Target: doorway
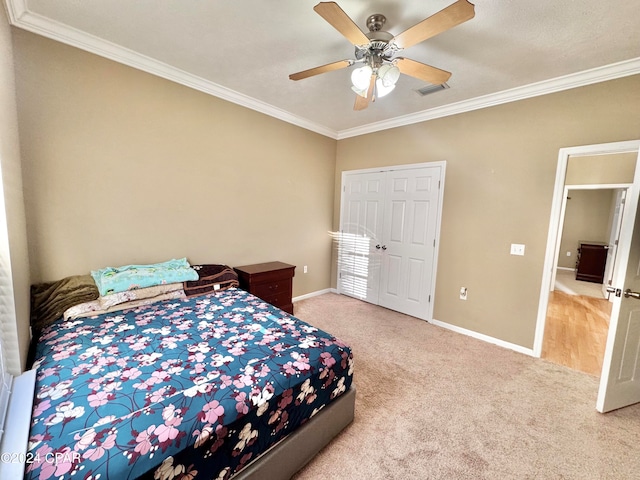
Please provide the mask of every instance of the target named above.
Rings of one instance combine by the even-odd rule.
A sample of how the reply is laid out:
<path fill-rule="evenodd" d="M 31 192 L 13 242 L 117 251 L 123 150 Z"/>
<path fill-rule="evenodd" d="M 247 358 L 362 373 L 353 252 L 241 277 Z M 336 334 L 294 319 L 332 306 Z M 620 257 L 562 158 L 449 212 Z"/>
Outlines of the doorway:
<path fill-rule="evenodd" d="M 605 287 L 610 285 L 615 271 L 615 259 L 620 231 L 620 222 L 624 209 L 624 198 L 628 185 L 565 185 L 564 203 L 558 229 L 558 237 L 555 258 L 555 269 L 549 295 L 541 357 L 550 361 L 598 377 L 601 373 L 612 305 Z"/>
<path fill-rule="evenodd" d="M 630 171 L 632 180 L 629 187 L 625 213 L 621 223 L 619 251 L 615 260 L 616 272 L 612 280 L 612 288 L 615 292 L 608 331 L 596 407 L 597 411 L 604 412 L 640 401 L 640 369 L 638 364 L 631 365 L 627 353 L 632 351 L 634 342 L 640 343 L 640 329 L 636 332 L 632 325 L 636 317 L 631 318 L 629 311 L 640 314 L 640 310 L 630 308 L 637 306 L 629 300 L 631 291 L 640 289 L 634 282 L 635 267 L 629 264 L 633 252 L 631 240 L 640 242 L 640 232 L 637 236 L 633 225 L 640 227 L 636 215 L 640 191 L 640 168 L 635 168 L 639 163 L 640 140 L 564 148 L 559 151 L 557 172 L 548 233 L 547 248 L 542 278 L 537 322 L 534 344 L 534 355 L 541 356 L 550 294 L 556 270 L 560 229 L 560 221 L 563 217 L 565 185 L 578 185 L 628 184 Z M 580 166 L 579 181 L 575 179 L 576 169 L 571 176 L 568 166 L 572 162 Z M 619 178 L 626 173 L 626 178 Z M 633 248 L 640 250 L 640 245 Z"/>

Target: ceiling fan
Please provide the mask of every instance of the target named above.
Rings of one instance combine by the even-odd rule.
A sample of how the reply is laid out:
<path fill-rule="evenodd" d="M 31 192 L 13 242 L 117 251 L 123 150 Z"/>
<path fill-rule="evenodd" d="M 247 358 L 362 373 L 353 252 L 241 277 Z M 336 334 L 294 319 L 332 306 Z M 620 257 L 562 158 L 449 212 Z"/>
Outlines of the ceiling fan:
<path fill-rule="evenodd" d="M 346 59 L 288 75 L 291 80 L 299 80 L 362 63 L 363 66 L 354 70 L 351 75 L 352 89 L 357 94 L 353 110 L 364 110 L 370 102 L 389 93 L 395 86 L 400 74 L 405 74 L 436 85 L 444 84 L 451 76 L 450 72 L 406 58 L 395 56 L 398 52 L 443 32 L 474 17 L 474 5 L 466 0 L 459 0 L 449 6 L 413 26 L 396 36 L 381 30 L 387 19 L 381 14 L 370 15 L 367 20 L 368 33 L 364 33 L 335 2 L 321 2 L 315 6 L 314 10 L 355 46 L 355 59 Z"/>

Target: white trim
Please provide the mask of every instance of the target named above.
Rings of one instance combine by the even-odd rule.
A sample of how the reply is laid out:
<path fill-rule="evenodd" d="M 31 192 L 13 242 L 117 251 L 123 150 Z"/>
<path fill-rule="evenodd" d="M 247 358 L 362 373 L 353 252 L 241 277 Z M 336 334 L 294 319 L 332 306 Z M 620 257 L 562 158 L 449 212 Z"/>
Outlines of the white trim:
<path fill-rule="evenodd" d="M 487 342 L 505 348 L 530 356 L 534 356 L 533 350 L 519 345 L 508 342 L 486 335 L 434 319 L 428 322 L 432 324 L 452 331 L 461 334 Z"/>
<path fill-rule="evenodd" d="M 565 187 L 567 191 L 572 190 L 589 190 L 612 189 L 621 189 L 630 188 L 634 183 L 618 183 L 616 184 L 566 184 Z"/>
<path fill-rule="evenodd" d="M 273 117 L 331 138 L 337 139 L 337 132 L 334 130 L 261 101 L 244 94 L 225 87 L 129 49 L 52 20 L 40 15 L 26 11 L 16 18 L 16 14 L 9 13 L 13 25 L 46 37 L 81 49 L 137 69 L 214 96 L 230 102 Z M 7 4 L 19 3 L 15 0 L 11 1 Z"/>
<path fill-rule="evenodd" d="M 338 140 L 417 123 L 503 104 L 597 83 L 633 75 L 640 73 L 640 57 L 560 77 L 470 99 L 379 122 L 344 130 L 338 132 Z"/>
<path fill-rule="evenodd" d="M 539 304 L 535 334 L 533 352 L 536 357 L 541 357 L 549 294 L 551 280 L 555 274 L 555 261 L 557 238 L 560 234 L 559 228 L 564 201 L 566 197 L 564 181 L 566 173 L 569 156 L 599 155 L 630 152 L 638 152 L 640 148 L 640 140 L 633 140 L 613 143 L 561 148 L 558 155 L 558 161 L 552 206 L 550 216 L 545 258 L 539 298 Z"/>
<path fill-rule="evenodd" d="M 248 96 L 186 72 L 146 56 L 29 11 L 25 0 L 6 0 L 5 4 L 10 21 L 12 25 L 127 65 L 262 113 L 331 138 L 339 140 L 489 107 L 637 74 L 640 73 L 640 57 L 575 73 L 458 102 L 358 127 L 337 131 Z"/>
<path fill-rule="evenodd" d="M 557 266 L 556 269 L 559 270 L 574 271 L 575 273 L 576 269 L 575 268 L 565 267 L 563 267 Z"/>
<path fill-rule="evenodd" d="M 328 293 L 331 293 L 333 289 L 329 288 L 325 289 L 294 297 L 292 300 L 293 303 L 310 298 Z"/>

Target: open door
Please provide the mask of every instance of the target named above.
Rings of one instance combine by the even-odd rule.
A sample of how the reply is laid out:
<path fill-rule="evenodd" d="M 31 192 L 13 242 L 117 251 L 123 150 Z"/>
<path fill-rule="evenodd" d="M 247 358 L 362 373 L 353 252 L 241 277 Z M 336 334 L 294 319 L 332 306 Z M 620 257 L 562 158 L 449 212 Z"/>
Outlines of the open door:
<path fill-rule="evenodd" d="M 613 211 L 611 226 L 608 245 L 606 265 L 605 269 L 603 285 L 602 284 L 603 295 L 612 302 L 614 297 L 612 293 L 608 292 L 607 288 L 613 285 L 614 266 L 617 255 L 618 246 L 621 228 L 626 195 L 626 189 L 619 189 L 615 191 L 616 199 Z"/>
<path fill-rule="evenodd" d="M 640 292 L 640 240 L 640 220 L 638 213 L 638 185 L 640 174 L 637 167 L 635 175 L 634 186 L 628 194 L 626 207 L 623 215 L 618 255 L 618 262 L 613 283 L 609 290 L 614 296 L 613 305 L 596 407 L 599 412 L 606 412 L 640 402 Z"/>

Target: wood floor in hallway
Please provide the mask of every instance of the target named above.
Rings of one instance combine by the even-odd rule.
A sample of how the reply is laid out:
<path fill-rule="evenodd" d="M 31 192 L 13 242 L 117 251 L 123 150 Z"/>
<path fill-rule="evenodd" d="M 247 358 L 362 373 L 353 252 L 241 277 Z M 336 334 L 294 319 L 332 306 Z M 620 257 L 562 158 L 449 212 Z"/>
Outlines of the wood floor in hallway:
<path fill-rule="evenodd" d="M 605 299 L 579 295 L 571 295 L 556 290 L 550 293 L 542 352 L 542 357 L 548 360 L 591 375 L 600 376 L 604 353 L 612 304 Z"/>

